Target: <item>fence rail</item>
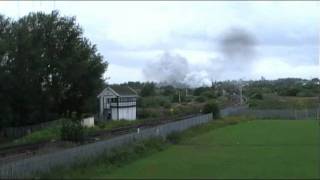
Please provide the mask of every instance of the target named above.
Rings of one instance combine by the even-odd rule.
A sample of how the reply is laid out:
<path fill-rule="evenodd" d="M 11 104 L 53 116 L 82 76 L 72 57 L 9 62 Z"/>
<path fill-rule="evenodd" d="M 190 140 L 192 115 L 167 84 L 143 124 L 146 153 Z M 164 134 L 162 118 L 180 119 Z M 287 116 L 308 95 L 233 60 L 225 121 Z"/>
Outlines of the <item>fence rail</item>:
<path fill-rule="evenodd" d="M 20 160 L 13 162 L 0 166 L 0 178 L 24 178 L 31 177 L 34 173 L 45 172 L 49 172 L 53 168 L 60 166 L 68 167 L 79 161 L 94 158 L 117 147 L 131 143 L 138 140 L 141 140 L 153 137 L 165 137 L 169 134 L 176 131 L 182 131 L 191 127 L 205 123 L 209 122 L 212 118 L 212 114 L 206 114 L 188 118 L 183 120 L 172 122 L 154 127 L 141 130 L 136 132 L 123 135 L 115 137 L 111 139 L 72 148 L 48 154 L 40 155 L 25 159 Z"/>
<path fill-rule="evenodd" d="M 6 137 L 13 138 L 18 138 L 23 136 L 34 131 L 35 131 L 57 124 L 61 122 L 61 119 L 58 120 L 50 121 L 37 124 L 33 125 L 26 126 L 20 127 L 9 127 L 1 129 L 2 132 L 0 133 L 2 134 Z"/>
<path fill-rule="evenodd" d="M 228 108 L 221 110 L 221 115 L 223 116 L 236 115 L 241 115 L 252 116 L 256 118 L 263 118 L 261 119 L 268 118 L 274 118 L 295 119 L 320 119 L 320 108 L 306 109 L 250 109 L 244 106 L 242 107 L 234 107 Z"/>
<path fill-rule="evenodd" d="M 132 133 L 121 135 L 108 140 L 101 141 L 56 152 L 37 156 L 8 163 L 0 166 L 0 178 L 22 178 L 29 177 L 33 174 L 39 172 L 48 172 L 53 168 L 60 166 L 64 166 L 68 167 L 81 160 L 91 159 L 92 158 L 97 157 L 103 153 L 108 152 L 114 148 L 140 140 L 158 136 L 165 137 L 169 134 L 175 131 L 182 131 L 191 127 L 209 122 L 212 118 L 212 114 L 201 115 L 187 118 L 183 120 L 168 123 L 145 129 Z M 289 109 L 279 110 L 272 109 L 266 110 L 261 110 L 249 109 L 245 106 L 240 107 L 231 107 L 221 110 L 221 116 L 225 117 L 232 115 L 244 115 L 253 116 L 259 118 L 274 118 L 297 119 L 319 119 L 320 112 L 319 109 L 297 110 L 287 110 Z"/>

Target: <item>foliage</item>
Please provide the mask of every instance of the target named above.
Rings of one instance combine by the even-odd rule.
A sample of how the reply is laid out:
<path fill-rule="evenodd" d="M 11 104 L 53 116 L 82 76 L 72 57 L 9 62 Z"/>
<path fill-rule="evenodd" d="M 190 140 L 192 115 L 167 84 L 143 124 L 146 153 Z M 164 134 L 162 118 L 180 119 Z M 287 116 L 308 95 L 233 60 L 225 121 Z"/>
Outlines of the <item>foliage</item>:
<path fill-rule="evenodd" d="M 218 106 L 215 101 L 211 101 L 206 104 L 205 105 L 203 109 L 203 113 L 212 113 L 213 117 L 213 118 L 217 118 L 220 117 L 220 110 Z"/>
<path fill-rule="evenodd" d="M 57 11 L 53 11 L 49 15 L 41 12 L 35 13 L 31 13 L 15 21 L 6 19 L 0 15 L 0 77 L 1 83 L 0 92 L 0 98 L 1 106 L 6 108 L 0 108 L 0 120 L 2 124 L 13 126 L 17 126 L 33 124 L 54 119 L 62 115 L 69 116 L 71 112 L 76 112 L 80 114 L 84 112 L 94 112 L 96 108 L 96 95 L 103 87 L 104 82 L 102 76 L 107 66 L 103 61 L 103 57 L 97 52 L 96 46 L 91 44 L 89 40 L 83 36 L 83 30 L 77 23 L 75 17 L 61 17 Z"/>
<path fill-rule="evenodd" d="M 181 143 L 182 137 L 181 133 L 177 132 L 172 132 L 174 133 L 170 133 L 166 138 L 170 143 L 174 144 L 178 144 L 180 141 Z"/>
<path fill-rule="evenodd" d="M 95 170 L 97 166 L 102 167 L 106 171 L 110 171 L 119 167 L 121 167 L 142 157 L 148 156 L 153 153 L 161 151 L 167 148 L 169 144 L 161 138 L 153 138 L 146 140 L 134 143 L 134 144 L 124 146 L 120 148 L 114 149 L 111 152 L 105 153 L 99 157 L 94 159 L 89 159 L 85 161 L 77 161 L 79 162 L 71 167 L 73 168 L 56 168 L 55 172 L 52 172 L 48 174 L 40 174 L 41 177 L 52 178 L 56 179 L 59 178 L 74 177 L 78 177 L 79 172 L 83 172 L 89 169 L 91 170 Z M 94 169 L 91 168 L 94 167 Z"/>
<path fill-rule="evenodd" d="M 262 100 L 263 98 L 263 97 L 262 93 L 256 93 L 254 94 L 253 94 L 252 98 L 255 99 L 257 99 Z"/>
<path fill-rule="evenodd" d="M 216 96 L 213 91 L 206 91 L 202 93 L 201 92 L 201 96 L 206 97 L 204 98 L 211 99 L 216 97 Z"/>
<path fill-rule="evenodd" d="M 61 139 L 67 141 L 78 142 L 82 142 L 84 139 L 84 128 L 81 124 L 81 122 L 77 120 L 65 119 L 62 124 L 61 131 Z"/>
<path fill-rule="evenodd" d="M 164 86 L 160 88 L 164 91 L 162 91 L 162 95 L 167 96 L 173 96 L 175 93 L 175 88 L 172 86 Z"/>
<path fill-rule="evenodd" d="M 195 88 L 193 92 L 194 97 L 195 96 L 199 96 L 203 93 L 210 90 L 210 88 L 208 87 L 198 87 L 200 88 Z"/>
<path fill-rule="evenodd" d="M 172 98 L 172 102 L 176 102 L 177 103 L 182 102 L 186 102 L 187 98 L 186 97 L 183 93 L 182 94 L 180 90 L 179 92 L 180 92 L 180 101 L 179 98 L 179 93 L 178 93 L 174 94 Z"/>
<path fill-rule="evenodd" d="M 170 97 L 162 96 L 153 96 L 149 97 L 142 97 L 138 99 L 137 104 L 138 107 L 147 108 L 155 108 L 162 107 L 169 108 L 171 106 Z"/>
<path fill-rule="evenodd" d="M 197 96 L 195 99 L 196 102 L 200 102 L 201 103 L 206 101 L 206 98 L 202 96 Z"/>
<path fill-rule="evenodd" d="M 156 108 L 158 109 L 150 108 L 140 108 L 138 109 L 137 110 L 137 117 L 142 119 L 149 118 L 156 118 L 162 116 L 164 112 L 168 112 L 168 110 L 164 110 L 163 108 Z"/>
<path fill-rule="evenodd" d="M 271 94 L 265 94 L 263 99 L 250 99 L 248 102 L 250 108 L 261 109 L 300 109 L 313 108 L 318 107 L 318 98 L 316 97 L 287 97 L 279 96 Z"/>
<path fill-rule="evenodd" d="M 142 89 L 141 90 L 140 95 L 143 97 L 152 96 L 156 94 L 155 91 L 155 84 L 151 82 L 152 83 L 145 83 Z"/>
<path fill-rule="evenodd" d="M 112 173 L 118 170 L 126 165 L 130 164 L 135 161 L 143 158 L 147 158 L 151 154 L 157 155 L 156 152 L 162 151 L 171 147 L 170 144 L 175 144 L 179 145 L 180 142 L 185 142 L 192 138 L 199 136 L 201 134 L 207 133 L 214 129 L 226 126 L 230 124 L 228 118 L 223 120 L 211 121 L 211 122 L 195 127 L 189 129 L 183 132 L 176 132 L 171 134 L 167 137 L 165 142 L 163 138 L 154 138 L 140 142 L 136 142 L 132 145 L 124 146 L 115 150 L 110 153 L 109 152 L 95 159 L 91 159 L 86 161 L 80 161 L 74 166 L 70 169 L 61 168 L 54 171 L 49 174 L 43 175 L 43 177 L 58 178 L 77 178 L 82 177 L 89 178 L 87 177 L 93 178 L 101 175 L 101 173 L 105 175 Z M 241 121 L 248 121 L 244 119 L 241 119 Z"/>
<path fill-rule="evenodd" d="M 59 140 L 60 138 L 60 130 L 61 126 L 60 125 L 56 125 L 54 126 L 42 129 L 38 131 L 33 132 L 22 137 L 1 145 L 1 147 L 8 147 L 18 145 L 28 144 L 37 143 L 45 141 L 48 141 L 53 140 L 51 141 Z"/>

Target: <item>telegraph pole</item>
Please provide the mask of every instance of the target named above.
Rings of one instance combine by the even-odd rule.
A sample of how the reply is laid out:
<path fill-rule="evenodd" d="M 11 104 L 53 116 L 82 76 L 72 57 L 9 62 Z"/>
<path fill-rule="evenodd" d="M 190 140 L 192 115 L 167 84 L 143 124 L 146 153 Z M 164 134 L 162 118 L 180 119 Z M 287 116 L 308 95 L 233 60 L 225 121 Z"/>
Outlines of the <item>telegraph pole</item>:
<path fill-rule="evenodd" d="M 243 103 L 243 94 L 242 89 L 243 91 L 242 79 L 240 79 L 239 92 L 240 90 L 240 105 L 244 104 Z"/>

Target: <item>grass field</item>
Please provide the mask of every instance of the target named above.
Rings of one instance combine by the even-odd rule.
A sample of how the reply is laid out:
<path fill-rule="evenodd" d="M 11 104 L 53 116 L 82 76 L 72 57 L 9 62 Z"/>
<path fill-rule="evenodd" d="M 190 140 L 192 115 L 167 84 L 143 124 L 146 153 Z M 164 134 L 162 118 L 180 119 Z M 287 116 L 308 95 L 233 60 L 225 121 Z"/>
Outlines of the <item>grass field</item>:
<path fill-rule="evenodd" d="M 301 179 L 320 178 L 319 174 L 320 170 L 320 142 L 319 126 L 316 121 L 282 120 L 258 120 L 254 121 L 249 121 L 223 127 L 216 128 L 220 123 L 207 126 L 211 130 L 195 135 L 195 131 L 186 131 L 185 136 L 190 138 L 183 138 L 179 144 L 170 146 L 164 150 L 159 152 L 155 152 L 126 164 L 119 167 L 109 168 L 104 163 L 90 165 L 85 168 L 76 169 L 64 172 L 62 176 L 76 178 L 87 178 L 91 177 L 104 178 L 133 178 L 137 179 L 142 178 L 228 178 L 259 178 L 266 179 L 275 178 L 280 179 L 297 178 Z"/>

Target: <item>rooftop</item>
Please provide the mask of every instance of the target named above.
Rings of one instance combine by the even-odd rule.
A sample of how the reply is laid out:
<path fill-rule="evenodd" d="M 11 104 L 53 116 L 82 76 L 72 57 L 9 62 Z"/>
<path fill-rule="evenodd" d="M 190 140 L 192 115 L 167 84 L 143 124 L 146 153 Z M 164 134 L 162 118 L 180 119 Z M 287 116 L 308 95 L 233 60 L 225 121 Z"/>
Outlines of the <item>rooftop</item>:
<path fill-rule="evenodd" d="M 137 96 L 137 95 L 136 91 L 131 88 L 127 86 L 114 85 L 109 87 L 111 88 L 111 89 L 118 94 L 120 95 L 118 96 Z"/>

